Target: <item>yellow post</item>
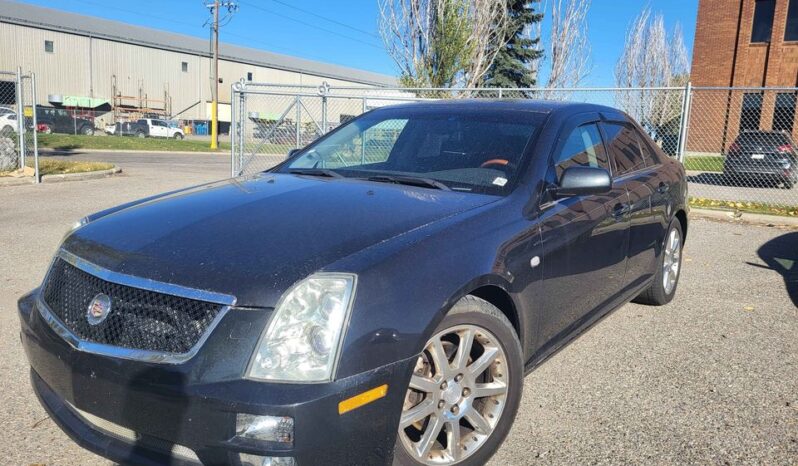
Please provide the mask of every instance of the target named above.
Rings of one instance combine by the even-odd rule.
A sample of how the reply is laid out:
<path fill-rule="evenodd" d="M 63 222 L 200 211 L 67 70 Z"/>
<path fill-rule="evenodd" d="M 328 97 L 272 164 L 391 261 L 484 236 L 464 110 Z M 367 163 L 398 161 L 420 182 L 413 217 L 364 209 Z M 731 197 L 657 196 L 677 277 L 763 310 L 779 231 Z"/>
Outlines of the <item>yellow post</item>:
<path fill-rule="evenodd" d="M 211 140 L 210 149 L 217 149 L 217 139 L 218 123 L 217 102 L 215 99 L 212 103 L 212 107 L 211 136 Z"/>

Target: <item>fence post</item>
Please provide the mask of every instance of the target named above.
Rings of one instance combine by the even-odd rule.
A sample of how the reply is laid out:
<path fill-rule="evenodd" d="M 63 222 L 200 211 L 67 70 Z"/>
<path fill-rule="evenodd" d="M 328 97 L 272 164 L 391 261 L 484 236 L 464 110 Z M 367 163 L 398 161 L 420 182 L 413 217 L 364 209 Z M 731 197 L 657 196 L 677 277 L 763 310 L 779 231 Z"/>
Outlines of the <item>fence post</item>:
<path fill-rule="evenodd" d="M 300 130 L 301 124 L 301 98 L 298 94 L 295 100 L 296 111 L 295 130 L 295 148 L 300 148 L 301 138 Z"/>
<path fill-rule="evenodd" d="M 326 95 L 322 95 L 322 135 L 327 134 L 328 122 L 328 114 L 327 116 L 328 108 L 328 100 Z"/>
<path fill-rule="evenodd" d="M 238 172 L 236 176 L 243 174 L 244 169 L 245 147 L 244 143 L 247 118 L 246 101 L 245 86 L 243 83 L 239 95 L 239 116 L 238 135 L 239 139 L 238 144 L 239 149 L 238 154 L 239 159 L 238 164 Z"/>
<path fill-rule="evenodd" d="M 503 90 L 500 88 L 499 87 L 498 94 L 498 98 L 501 99 L 503 98 Z"/>
<path fill-rule="evenodd" d="M 22 76 L 21 67 L 18 67 L 16 77 L 16 92 L 17 114 L 17 124 L 18 130 L 17 135 L 18 141 L 19 159 L 20 169 L 25 169 L 25 161 L 24 124 L 24 110 L 23 99 Z"/>
<path fill-rule="evenodd" d="M 37 120 L 36 84 L 35 75 L 32 71 L 30 74 L 32 102 L 31 104 L 32 114 L 32 127 L 33 149 L 34 162 L 35 180 L 37 184 L 41 182 L 39 163 L 38 143 Z"/>
<path fill-rule="evenodd" d="M 237 91 L 236 82 L 231 85 L 231 125 L 230 132 L 231 146 L 230 153 L 231 177 L 236 177 L 236 153 L 238 133 L 238 125 L 239 127 L 238 116 L 236 112 L 238 107 L 236 104 Z"/>
<path fill-rule="evenodd" d="M 680 162 L 684 163 L 685 159 L 685 150 L 687 142 L 687 133 L 689 125 L 689 120 L 691 107 L 690 104 L 691 102 L 692 86 L 689 80 L 685 87 L 682 105 L 682 111 L 679 132 L 679 139 L 677 151 L 677 155 Z"/>

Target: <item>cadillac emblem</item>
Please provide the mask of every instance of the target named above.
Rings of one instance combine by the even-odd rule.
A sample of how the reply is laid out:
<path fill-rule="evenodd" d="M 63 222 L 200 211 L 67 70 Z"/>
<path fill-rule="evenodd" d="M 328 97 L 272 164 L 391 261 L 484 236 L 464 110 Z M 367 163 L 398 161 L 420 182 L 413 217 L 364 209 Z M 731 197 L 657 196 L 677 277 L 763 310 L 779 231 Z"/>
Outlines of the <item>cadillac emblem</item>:
<path fill-rule="evenodd" d="M 90 303 L 87 310 L 87 322 L 92 325 L 97 325 L 105 320 L 108 316 L 111 310 L 111 298 L 105 294 L 101 293 L 95 296 Z"/>

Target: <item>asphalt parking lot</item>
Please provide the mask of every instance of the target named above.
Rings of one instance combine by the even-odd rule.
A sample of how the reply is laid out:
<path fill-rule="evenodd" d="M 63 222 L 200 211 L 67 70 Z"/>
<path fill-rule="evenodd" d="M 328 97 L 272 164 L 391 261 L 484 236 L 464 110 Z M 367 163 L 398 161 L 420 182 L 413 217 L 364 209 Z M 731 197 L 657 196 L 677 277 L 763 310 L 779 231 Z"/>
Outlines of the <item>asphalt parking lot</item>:
<path fill-rule="evenodd" d="M 613 313 L 526 378 L 521 409 L 509 436 L 492 464 L 798 464 L 798 230 L 733 224 L 696 219 L 691 224 L 686 243 L 684 269 L 675 301 L 659 308 L 629 304 Z M 79 448 L 48 419 L 29 387 L 28 366 L 19 343 L 16 297 L 38 285 L 62 235 L 76 219 L 92 212 L 150 194 L 229 176 L 229 159 L 224 155 L 80 154 L 71 157 L 109 160 L 123 167 L 123 175 L 104 179 L 33 186 L 0 187 L 0 352 L 0 424 L 4 429 L 0 444 L 4 464 L 88 465 L 109 463 Z"/>

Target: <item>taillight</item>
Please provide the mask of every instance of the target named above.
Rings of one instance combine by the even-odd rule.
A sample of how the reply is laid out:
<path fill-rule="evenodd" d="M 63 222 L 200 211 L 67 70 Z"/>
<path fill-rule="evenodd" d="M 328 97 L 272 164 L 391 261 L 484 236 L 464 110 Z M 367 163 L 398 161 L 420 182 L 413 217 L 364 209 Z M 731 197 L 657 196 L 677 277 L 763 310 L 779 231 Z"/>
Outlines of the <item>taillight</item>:
<path fill-rule="evenodd" d="M 787 153 L 792 152 L 792 146 L 787 144 L 788 145 L 782 145 L 777 148 L 777 151 Z"/>
<path fill-rule="evenodd" d="M 730 146 L 729 148 L 729 152 L 735 152 L 739 151 L 740 147 L 737 142 L 733 142 Z"/>

